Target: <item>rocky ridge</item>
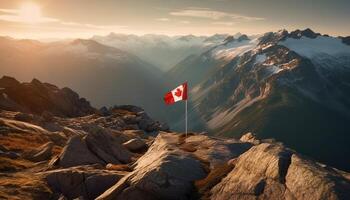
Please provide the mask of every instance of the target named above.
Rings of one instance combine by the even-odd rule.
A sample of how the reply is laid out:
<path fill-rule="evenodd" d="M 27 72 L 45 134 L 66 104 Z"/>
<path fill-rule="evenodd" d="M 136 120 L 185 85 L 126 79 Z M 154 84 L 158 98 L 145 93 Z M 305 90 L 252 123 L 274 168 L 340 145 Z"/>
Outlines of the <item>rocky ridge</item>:
<path fill-rule="evenodd" d="M 71 118 L 52 116 L 48 119 L 34 113 L 1 110 L 0 115 L 0 199 L 132 199 L 270 199 L 348 199 L 350 195 L 350 174 L 325 165 L 303 156 L 272 139 L 259 139 L 252 133 L 245 134 L 241 139 L 232 139 L 212 137 L 202 133 L 183 134 L 170 131 L 166 125 L 153 120 L 139 107 L 127 105 L 103 109 L 93 114 Z"/>

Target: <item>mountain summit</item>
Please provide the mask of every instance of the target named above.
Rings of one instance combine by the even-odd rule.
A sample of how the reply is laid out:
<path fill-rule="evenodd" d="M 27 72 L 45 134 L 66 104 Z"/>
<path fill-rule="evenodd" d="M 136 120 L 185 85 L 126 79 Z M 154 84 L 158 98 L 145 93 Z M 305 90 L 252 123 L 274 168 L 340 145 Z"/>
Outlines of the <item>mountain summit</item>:
<path fill-rule="evenodd" d="M 0 168 L 2 175 L 0 179 L 0 199 L 12 199 L 14 194 L 21 199 L 82 199 L 86 200 L 131 199 L 214 199 L 212 200 L 249 198 L 256 199 L 328 199 L 333 200 L 348 199 L 350 195 L 350 174 L 307 158 L 272 139 L 259 140 L 253 133 L 247 133 L 239 139 L 212 137 L 202 133 L 194 133 L 184 134 L 172 132 L 165 124 L 153 120 L 139 107 L 128 105 L 105 108 L 90 114 L 77 117 L 37 115 L 37 111 L 33 106 L 42 107 L 44 112 L 55 112 L 57 108 L 38 104 L 32 105 L 20 98 L 14 98 L 23 93 L 27 94 L 35 91 L 35 100 L 56 105 L 55 101 L 59 102 L 75 93 L 72 91 L 68 94 L 55 86 L 35 79 L 30 83 L 20 83 L 13 78 L 3 77 L 0 81 L 1 86 L 7 88 L 5 93 L 13 102 L 31 109 L 24 113 L 20 110 L 8 110 L 0 104 Z M 75 110 L 79 110 L 79 104 L 74 104 Z M 16 88 L 10 94 L 8 88 Z"/>

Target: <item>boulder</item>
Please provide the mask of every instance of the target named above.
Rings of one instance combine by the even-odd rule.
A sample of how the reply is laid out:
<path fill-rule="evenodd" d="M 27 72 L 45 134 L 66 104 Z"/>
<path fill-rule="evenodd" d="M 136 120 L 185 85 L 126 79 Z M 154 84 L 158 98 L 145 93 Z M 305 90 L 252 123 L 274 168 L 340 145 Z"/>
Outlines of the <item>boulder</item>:
<path fill-rule="evenodd" d="M 20 157 L 20 155 L 18 153 L 10 151 L 6 152 L 4 152 L 0 150 L 0 157 L 6 157 L 12 159 L 16 159 Z"/>
<path fill-rule="evenodd" d="M 109 116 L 111 113 L 108 108 L 104 106 L 105 107 L 103 107 L 99 109 L 99 113 L 103 116 Z"/>
<path fill-rule="evenodd" d="M 29 122 L 33 121 L 34 117 L 32 114 L 24 113 L 21 112 L 17 113 L 14 117 L 14 119 L 20 121 Z"/>
<path fill-rule="evenodd" d="M 291 163 L 289 167 L 288 172 L 286 176 L 286 186 L 290 191 L 291 194 L 297 199 L 326 199 L 330 200 L 345 199 L 350 199 L 350 181 L 341 174 L 331 168 L 328 168 L 324 166 L 303 158 L 299 155 L 295 154 L 291 158 Z"/>
<path fill-rule="evenodd" d="M 63 167 L 69 167 L 81 165 L 85 165 L 94 164 L 99 163 L 97 164 L 105 165 L 106 163 L 102 160 L 97 157 L 97 156 L 90 152 L 86 144 L 85 140 L 84 140 L 79 136 L 72 136 L 74 137 L 70 138 L 62 152 L 60 156 L 59 165 Z"/>
<path fill-rule="evenodd" d="M 48 184 L 53 191 L 63 194 L 66 198 L 70 199 L 74 199 L 79 197 L 83 197 L 83 199 L 94 199 L 114 184 L 126 174 L 125 172 L 111 171 L 101 169 L 97 169 L 93 166 L 81 166 L 79 167 L 73 167 L 64 169 L 60 169 L 44 172 L 45 178 Z"/>
<path fill-rule="evenodd" d="M 99 126 L 94 125 L 90 125 L 85 128 L 88 133 L 85 139 L 87 145 L 91 152 L 92 152 L 96 155 L 106 163 L 118 164 L 123 163 L 127 163 L 131 162 L 132 155 L 120 142 L 117 137 L 116 137 L 109 131 Z"/>
<path fill-rule="evenodd" d="M 52 155 L 52 151 L 54 144 L 55 143 L 49 142 L 45 144 L 39 147 L 38 146 L 38 150 L 33 151 L 29 153 L 25 156 L 25 158 L 32 161 L 37 162 L 48 160 L 50 160 Z"/>
<path fill-rule="evenodd" d="M 240 156 L 235 163 L 234 169 L 218 184 L 212 188 L 211 192 L 212 194 L 211 199 L 217 200 L 222 199 L 255 199 L 259 198 L 264 199 L 284 199 L 284 195 L 287 189 L 284 184 L 286 175 L 290 161 L 292 153 L 290 150 L 283 148 L 283 146 L 264 143 L 257 146 L 255 146 Z"/>
<path fill-rule="evenodd" d="M 147 147 L 146 143 L 141 139 L 139 138 L 135 138 L 133 139 L 132 139 L 124 143 L 123 144 L 124 147 L 133 152 L 137 152 L 138 151 L 143 150 Z"/>
<path fill-rule="evenodd" d="M 241 135 L 240 141 L 244 142 L 248 142 L 256 145 L 260 144 L 260 140 L 256 139 L 256 138 L 255 134 L 254 134 L 250 132 L 247 133 L 242 136 Z"/>
<path fill-rule="evenodd" d="M 193 188 L 193 181 L 204 178 L 206 174 L 200 161 L 194 158 L 190 153 L 183 151 L 176 147 L 177 146 L 178 138 L 176 134 L 162 133 L 158 135 L 153 144 L 149 149 L 135 164 L 134 171 L 120 180 L 113 186 L 97 198 L 98 200 L 107 199 L 186 199 L 191 195 Z"/>
<path fill-rule="evenodd" d="M 263 143 L 253 147 L 234 161 L 234 167 L 232 171 L 215 186 L 210 191 L 211 194 L 210 199 L 216 200 L 227 199 L 299 199 L 303 200 L 314 199 L 332 199 L 330 200 L 347 199 L 350 197 L 350 184 L 349 180 L 345 178 L 343 174 L 331 168 L 324 167 L 313 161 L 301 157 L 293 151 L 280 144 Z"/>
<path fill-rule="evenodd" d="M 253 146 L 251 143 L 238 141 L 234 139 L 229 139 L 227 140 L 215 138 L 210 137 L 206 135 L 202 135 L 194 134 L 196 135 L 189 136 L 185 139 L 185 143 L 180 146 L 189 147 L 190 144 L 192 148 L 197 149 L 193 153 L 196 157 L 209 163 L 211 169 L 218 165 L 225 163 L 231 159 L 235 158 L 239 156 Z"/>

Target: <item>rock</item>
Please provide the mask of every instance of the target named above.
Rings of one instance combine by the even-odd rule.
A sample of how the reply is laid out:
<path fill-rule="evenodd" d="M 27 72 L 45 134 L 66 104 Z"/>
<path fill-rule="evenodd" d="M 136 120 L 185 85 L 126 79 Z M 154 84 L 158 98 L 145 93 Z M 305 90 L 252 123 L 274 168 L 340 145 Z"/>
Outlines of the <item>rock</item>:
<path fill-rule="evenodd" d="M 284 199 L 284 194 L 287 188 L 284 186 L 285 176 L 287 172 L 292 152 L 283 148 L 282 146 L 263 143 L 257 146 L 255 146 L 240 156 L 237 160 L 234 168 L 224 179 L 211 190 L 212 195 L 210 199 L 255 199 L 259 197 L 263 199 Z"/>
<path fill-rule="evenodd" d="M 146 136 L 144 131 L 142 130 L 125 130 L 124 132 L 123 130 L 123 135 L 127 137 L 128 139 L 128 140 L 140 137 L 142 138 L 146 138 L 148 136 Z M 125 140 L 123 143 L 126 142 Z"/>
<path fill-rule="evenodd" d="M 263 143 L 253 147 L 245 153 L 240 156 L 234 163 L 235 166 L 232 171 L 215 186 L 211 190 L 211 199 L 300 199 L 347 199 L 350 195 L 350 182 L 341 174 L 334 170 L 325 168 L 312 161 L 300 157 L 293 151 L 286 148 L 279 144 Z"/>
<path fill-rule="evenodd" d="M 340 37 L 340 38 L 344 44 L 349 45 L 350 45 L 350 36 L 346 36 L 348 37 Z"/>
<path fill-rule="evenodd" d="M 147 146 L 145 142 L 142 139 L 138 138 L 134 138 L 136 139 L 132 139 L 124 143 L 123 144 L 124 147 L 133 152 L 138 152 L 136 151 L 144 150 Z"/>
<path fill-rule="evenodd" d="M 126 110 L 130 112 L 139 113 L 139 112 L 143 112 L 145 111 L 141 108 L 133 105 L 122 105 L 118 106 L 114 106 L 113 109 L 114 110 L 120 109 L 122 110 Z"/>
<path fill-rule="evenodd" d="M 62 152 L 60 156 L 59 165 L 63 167 L 69 167 L 81 165 L 85 165 L 94 164 L 99 163 L 97 164 L 105 165 L 106 163 L 90 152 L 86 144 L 85 140 L 84 140 L 78 136 L 72 136 L 74 137 L 70 138 Z"/>
<path fill-rule="evenodd" d="M 5 152 L 9 151 L 6 147 L 0 144 L 0 151 Z"/>
<path fill-rule="evenodd" d="M 139 122 L 139 118 L 136 118 L 138 117 L 134 114 L 127 114 L 123 116 L 122 119 L 123 119 L 125 123 L 130 124 L 135 124 Z"/>
<path fill-rule="evenodd" d="M 249 37 L 246 35 L 244 34 L 240 36 L 237 40 L 240 42 L 242 41 L 249 40 Z"/>
<path fill-rule="evenodd" d="M 234 37 L 230 35 L 231 36 L 226 37 L 224 41 L 222 42 L 226 44 L 231 42 L 236 40 L 235 39 Z"/>
<path fill-rule="evenodd" d="M 103 107 L 99 109 L 99 113 L 103 116 L 107 116 L 111 115 L 111 113 L 108 108 L 104 106 L 105 107 Z"/>
<path fill-rule="evenodd" d="M 288 172 L 286 176 L 286 185 L 295 199 L 327 199 L 331 200 L 342 199 L 349 199 L 350 195 L 350 181 L 336 171 L 332 169 L 328 170 L 316 163 L 304 159 L 295 153 L 291 158 L 291 163 L 289 167 Z"/>
<path fill-rule="evenodd" d="M 39 147 L 38 146 L 38 150 L 31 152 L 27 155 L 25 157 L 29 160 L 36 162 L 45 161 L 43 160 L 48 160 L 50 159 L 52 155 L 52 151 L 54 144 L 55 143 L 49 142 L 45 144 Z"/>
<path fill-rule="evenodd" d="M 3 100 L 3 103 L 0 102 L 0 109 L 10 110 L 15 111 L 25 111 L 31 113 L 40 115 L 45 112 L 48 112 L 55 116 L 70 117 L 82 116 L 85 115 L 95 113 L 95 109 L 91 107 L 90 103 L 83 98 L 80 98 L 78 94 L 68 88 L 59 89 L 58 87 L 47 83 L 43 83 L 36 79 L 34 79 L 29 83 L 20 83 L 13 78 L 9 77 L 3 77 L 0 81 L 0 88 L 3 88 L 2 92 L 6 94 L 6 99 Z"/>
<path fill-rule="evenodd" d="M 197 150 L 193 152 L 195 156 L 210 163 L 210 167 L 211 169 L 218 165 L 225 163 L 231 159 L 239 156 L 250 148 L 252 144 L 244 142 L 237 141 L 233 139 L 229 140 L 223 140 L 210 137 L 206 135 L 198 135 L 196 134 L 185 139 L 184 145 L 190 144 Z"/>
<path fill-rule="evenodd" d="M 51 112 L 47 111 L 43 111 L 43 114 L 42 112 L 41 116 L 44 122 L 52 122 L 54 120 L 54 116 Z"/>
<path fill-rule="evenodd" d="M 201 163 L 188 153 L 183 151 L 176 147 L 178 139 L 177 134 L 169 134 L 163 132 L 158 135 L 153 144 L 149 149 L 135 164 L 134 171 L 120 180 L 113 186 L 97 198 L 98 200 L 107 199 L 187 199 L 191 193 L 193 188 L 193 181 L 204 178 L 206 175 Z"/>
<path fill-rule="evenodd" d="M 21 112 L 17 114 L 14 116 L 14 119 L 20 121 L 29 122 L 33 121 L 34 118 L 32 114 L 22 113 Z"/>
<path fill-rule="evenodd" d="M 0 150 L 0 157 L 6 157 L 12 159 L 16 159 L 20 157 L 20 155 L 18 153 L 10 151 L 6 152 L 4 152 Z"/>
<path fill-rule="evenodd" d="M 17 86 L 20 85 L 20 82 L 15 79 L 15 78 L 7 76 L 3 76 L 0 80 L 0 87 L 4 88 L 9 87 Z"/>
<path fill-rule="evenodd" d="M 92 126 L 87 126 L 86 129 L 88 133 L 86 137 L 85 136 L 86 143 L 89 149 L 96 155 L 106 163 L 118 164 L 123 163 L 127 163 L 131 162 L 131 158 L 132 154 L 121 144 L 117 137 L 113 136 L 113 134 L 106 129 L 102 128 L 103 127 L 96 126 L 90 125 Z"/>
<path fill-rule="evenodd" d="M 94 199 L 114 184 L 127 173 L 115 171 L 109 171 L 101 169 L 97 169 L 91 166 L 81 166 L 79 167 L 73 167 L 65 169 L 60 169 L 44 172 L 45 178 L 49 186 L 56 192 L 62 193 L 66 197 L 69 199 L 74 199 L 80 197 L 84 199 Z"/>
<path fill-rule="evenodd" d="M 256 145 L 260 144 L 260 140 L 256 139 L 256 137 L 253 133 L 249 132 L 247 133 L 242 136 L 241 135 L 240 141 L 244 142 L 248 142 Z"/>

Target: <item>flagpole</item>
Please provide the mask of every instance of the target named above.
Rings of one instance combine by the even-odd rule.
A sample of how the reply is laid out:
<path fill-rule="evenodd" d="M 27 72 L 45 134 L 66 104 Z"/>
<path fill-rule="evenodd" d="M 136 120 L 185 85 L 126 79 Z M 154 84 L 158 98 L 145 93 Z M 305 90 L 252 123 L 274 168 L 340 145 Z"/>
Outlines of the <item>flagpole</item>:
<path fill-rule="evenodd" d="M 187 136 L 187 131 L 188 133 L 187 126 L 187 101 L 189 100 L 186 100 L 185 103 L 185 128 L 186 138 Z"/>

